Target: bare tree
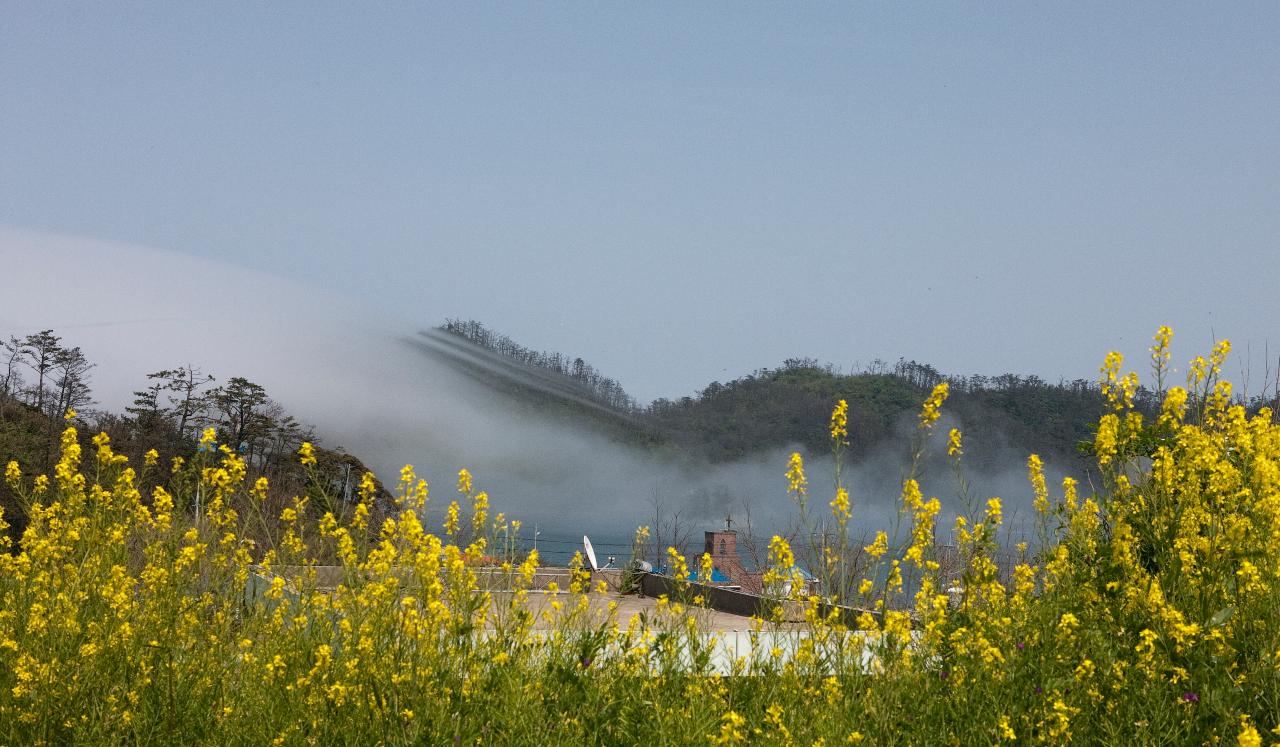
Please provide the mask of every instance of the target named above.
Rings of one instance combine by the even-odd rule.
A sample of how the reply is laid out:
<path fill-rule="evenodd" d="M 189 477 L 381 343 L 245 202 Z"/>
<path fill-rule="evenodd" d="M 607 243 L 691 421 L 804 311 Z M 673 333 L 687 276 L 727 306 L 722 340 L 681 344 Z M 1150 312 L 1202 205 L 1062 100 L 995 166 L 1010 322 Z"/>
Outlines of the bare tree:
<path fill-rule="evenodd" d="M 2 379 L 0 379 L 0 420 L 4 417 L 3 405 L 7 404 L 11 395 L 19 390 L 22 383 L 21 374 L 18 367 L 25 355 L 26 342 L 15 336 L 10 336 L 8 340 L 0 341 L 0 353 L 3 357 L 4 370 Z"/>
<path fill-rule="evenodd" d="M 655 488 L 651 496 L 651 503 L 654 509 L 654 520 L 652 528 L 654 543 L 654 564 L 661 567 L 667 563 L 665 554 L 668 547 L 675 548 L 678 553 L 688 558 L 691 536 L 689 527 L 682 521 L 682 512 L 678 510 L 668 511 L 659 489 Z"/>
<path fill-rule="evenodd" d="M 303 426 L 292 416 L 285 412 L 283 406 L 273 400 L 268 400 L 261 409 L 265 430 L 260 443 L 255 443 L 253 448 L 259 449 L 262 462 L 267 466 L 291 463 L 293 456 L 303 441 L 317 442 L 312 429 Z"/>
<path fill-rule="evenodd" d="M 745 546 L 753 569 L 762 569 L 765 565 L 761 556 L 761 548 L 768 544 L 763 539 L 755 534 L 750 503 L 744 496 L 741 501 L 742 506 L 743 518 L 740 522 L 742 526 L 739 536 L 738 547 L 741 548 Z"/>

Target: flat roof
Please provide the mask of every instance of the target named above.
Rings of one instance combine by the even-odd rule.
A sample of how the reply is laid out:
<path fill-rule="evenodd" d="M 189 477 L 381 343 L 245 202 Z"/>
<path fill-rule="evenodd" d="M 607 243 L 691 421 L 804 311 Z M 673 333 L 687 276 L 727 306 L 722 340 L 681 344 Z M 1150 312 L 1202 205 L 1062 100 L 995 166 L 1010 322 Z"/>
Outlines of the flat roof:
<path fill-rule="evenodd" d="M 603 595 L 593 591 L 588 596 L 590 604 L 585 619 L 593 624 L 600 624 L 608 620 L 610 604 L 614 604 L 617 623 L 623 630 L 629 625 L 632 619 L 642 614 L 649 618 L 651 628 L 658 615 L 658 598 L 635 595 L 622 595 L 611 592 Z M 534 629 L 545 629 L 555 628 L 557 619 L 569 613 L 569 609 L 575 602 L 573 596 L 563 592 L 554 595 L 543 591 L 529 591 L 527 595 L 527 609 L 535 615 Z M 701 632 L 747 631 L 753 628 L 753 618 L 719 610 L 686 606 L 697 618 Z M 504 606 L 509 592 L 491 591 L 495 613 Z M 559 600 L 561 608 L 557 613 L 551 602 Z M 782 624 L 786 627 L 794 627 L 789 624 Z"/>

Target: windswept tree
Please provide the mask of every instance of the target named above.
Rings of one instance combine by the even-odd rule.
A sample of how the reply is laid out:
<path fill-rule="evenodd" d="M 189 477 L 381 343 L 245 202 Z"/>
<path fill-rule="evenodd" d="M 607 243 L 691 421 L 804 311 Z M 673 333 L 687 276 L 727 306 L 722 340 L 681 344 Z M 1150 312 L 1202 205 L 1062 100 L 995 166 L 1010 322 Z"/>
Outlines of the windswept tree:
<path fill-rule="evenodd" d="M 252 442 L 266 435 L 269 424 L 265 409 L 269 399 L 263 387 L 242 377 L 233 377 L 224 385 L 211 391 L 211 400 L 216 411 L 219 425 L 224 434 L 224 440 L 234 446 L 247 451 L 253 446 Z"/>
<path fill-rule="evenodd" d="M 61 348 L 61 338 L 50 329 L 26 336 L 23 353 L 27 364 L 37 376 L 32 393 L 32 404 L 43 413 L 46 399 L 46 379 L 55 364 L 56 358 Z"/>
<path fill-rule="evenodd" d="M 55 352 L 50 374 L 54 397 L 50 418 L 54 421 L 63 413 L 69 410 L 85 407 L 93 403 L 89 382 L 89 373 L 96 365 L 89 362 L 79 347 L 61 348 Z"/>
<path fill-rule="evenodd" d="M 149 373 L 146 388 L 134 392 L 134 403 L 125 409 L 133 418 L 135 428 L 141 433 L 156 435 L 162 430 L 172 428 L 174 436 L 180 441 L 188 439 L 188 429 L 201 419 L 210 404 L 207 393 L 201 391 L 204 386 L 214 381 L 214 377 L 191 365 Z"/>
<path fill-rule="evenodd" d="M 163 376 L 169 372 L 156 372 L 148 375 L 149 385 L 143 389 L 134 391 L 134 399 L 132 405 L 125 407 L 126 411 L 131 417 L 133 430 L 139 435 L 152 438 L 163 436 L 169 424 L 166 409 L 161 401 L 162 392 L 167 388 Z"/>
<path fill-rule="evenodd" d="M 206 374 L 192 364 L 188 364 L 159 374 L 167 379 L 167 387 L 171 394 L 169 398 L 170 407 L 176 422 L 177 433 L 180 440 L 187 437 L 187 429 L 201 417 L 209 406 L 209 397 L 200 390 L 216 380 L 214 376 Z"/>

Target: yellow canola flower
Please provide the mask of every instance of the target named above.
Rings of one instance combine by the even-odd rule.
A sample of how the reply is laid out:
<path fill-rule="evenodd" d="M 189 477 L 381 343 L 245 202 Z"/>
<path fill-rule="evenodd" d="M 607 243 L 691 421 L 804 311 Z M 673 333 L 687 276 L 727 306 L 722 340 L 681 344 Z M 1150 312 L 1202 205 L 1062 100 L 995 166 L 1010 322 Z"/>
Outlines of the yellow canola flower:
<path fill-rule="evenodd" d="M 877 559 L 885 554 L 888 549 L 888 538 L 886 532 L 882 531 L 878 531 L 872 543 L 864 547 L 864 551 L 873 559 Z"/>
<path fill-rule="evenodd" d="M 948 455 L 952 457 L 958 457 L 963 454 L 962 439 L 962 435 L 959 429 L 953 428 L 949 430 L 948 439 Z"/>
<path fill-rule="evenodd" d="M 833 515 L 841 527 L 845 526 L 851 517 L 851 505 L 848 490 L 843 487 L 839 487 L 835 497 L 830 504 Z"/>
<path fill-rule="evenodd" d="M 147 451 L 144 456 L 144 465 L 148 467 L 153 467 L 158 463 L 159 457 L 159 452 L 153 448 Z"/>
<path fill-rule="evenodd" d="M 918 481 L 911 477 L 904 482 L 902 490 L 901 499 L 904 505 L 908 510 L 917 511 L 923 504 L 923 495 L 920 489 Z"/>
<path fill-rule="evenodd" d="M 154 515 L 153 520 L 156 526 L 162 529 L 167 529 L 171 522 L 171 517 L 174 504 L 172 496 L 161 486 L 156 486 L 153 491 L 153 496 L 152 507 L 154 511 Z"/>
<path fill-rule="evenodd" d="M 1153 338 L 1154 343 L 1150 349 L 1152 365 L 1157 372 L 1162 372 L 1169 362 L 1171 357 L 1169 347 L 1173 334 L 1171 327 L 1161 325 Z"/>
<path fill-rule="evenodd" d="M 216 441 L 217 435 L 216 429 L 212 427 L 209 427 L 204 430 L 200 439 L 200 444 L 203 446 L 208 446 L 212 444 Z"/>
<path fill-rule="evenodd" d="M 539 563 L 539 557 L 536 549 L 531 551 L 517 570 L 518 575 L 527 587 L 534 579 Z"/>
<path fill-rule="evenodd" d="M 460 494 L 466 495 L 470 495 L 473 489 L 473 480 L 472 476 L 468 470 L 464 468 L 458 471 L 457 489 Z"/>
<path fill-rule="evenodd" d="M 1069 510 L 1074 511 L 1077 507 L 1078 500 L 1077 481 L 1073 478 L 1068 476 L 1063 478 L 1062 484 L 1064 497 L 1064 504 Z"/>
<path fill-rule="evenodd" d="M 1117 351 L 1109 351 L 1105 357 L 1103 364 L 1099 369 L 1100 375 L 1099 381 L 1103 393 L 1113 405 L 1117 403 L 1120 395 L 1117 387 L 1120 369 L 1123 365 L 1123 355 Z"/>
<path fill-rule="evenodd" d="M 671 567 L 673 577 L 679 581 L 687 580 L 689 573 L 689 569 L 686 560 L 675 547 L 669 546 L 666 551 L 668 561 Z"/>
<path fill-rule="evenodd" d="M 903 579 L 901 571 L 901 562 L 894 559 L 891 563 L 890 573 L 887 582 L 887 589 L 894 591 L 902 592 L 903 584 Z"/>
<path fill-rule="evenodd" d="M 788 571 L 795 564 L 795 557 L 790 545 L 785 539 L 778 535 L 774 535 L 770 540 L 769 549 L 769 556 L 771 564 Z"/>
<path fill-rule="evenodd" d="M 1214 375 L 1220 374 L 1222 365 L 1225 361 L 1232 347 L 1229 340 L 1225 339 L 1215 345 L 1211 353 L 1209 362 L 1210 372 Z"/>
<path fill-rule="evenodd" d="M 97 460 L 100 465 L 105 466 L 126 461 L 125 457 L 116 455 L 113 450 L 110 444 L 110 438 L 104 431 L 91 438 L 91 443 L 97 447 Z"/>
<path fill-rule="evenodd" d="M 1001 715 L 998 724 L 998 728 L 1001 740 L 1012 741 L 1016 741 L 1017 736 L 1011 725 L 1009 717 Z"/>
<path fill-rule="evenodd" d="M 300 462 L 303 466 L 308 466 L 316 464 L 316 459 L 312 442 L 304 441 L 298 451 Z"/>
<path fill-rule="evenodd" d="M 487 492 L 481 491 L 473 496 L 473 531 L 478 534 L 485 529 L 489 504 L 489 498 Z"/>
<path fill-rule="evenodd" d="M 358 492 L 362 501 L 368 500 L 372 500 L 377 491 L 377 486 L 376 479 L 373 473 L 367 471 L 362 474 L 359 484 Z"/>
<path fill-rule="evenodd" d="M 5 470 L 5 479 L 8 484 L 15 487 L 20 480 L 22 475 L 20 467 L 16 460 L 12 460 L 7 463 Z"/>
<path fill-rule="evenodd" d="M 713 572 L 713 559 L 709 553 L 704 552 L 699 560 L 699 565 L 698 580 L 703 583 L 711 583 Z"/>
<path fill-rule="evenodd" d="M 804 470 L 803 459 L 799 452 L 793 452 L 789 460 L 786 476 L 788 483 L 788 492 L 793 494 L 798 497 L 803 497 L 807 491 L 807 479 Z"/>
<path fill-rule="evenodd" d="M 846 400 L 841 399 L 831 414 L 830 425 L 830 435 L 833 440 L 840 440 L 848 437 L 847 427 L 848 421 L 848 405 Z"/>
<path fill-rule="evenodd" d="M 1105 466 L 1112 462 L 1118 453 L 1120 422 L 1117 416 L 1113 413 L 1108 413 L 1100 418 L 1097 432 L 1095 438 L 1095 451 L 1100 465 Z"/>
<path fill-rule="evenodd" d="M 1162 423 L 1176 424 L 1181 422 L 1185 416 L 1188 393 L 1183 387 L 1171 387 L 1166 394 L 1161 409 L 1159 420 Z"/>
<path fill-rule="evenodd" d="M 1186 380 L 1188 388 L 1194 390 L 1198 384 L 1206 378 L 1209 363 L 1201 356 L 1198 356 L 1190 361 Z"/>
<path fill-rule="evenodd" d="M 443 527 L 447 535 L 451 537 L 455 535 L 458 531 L 460 523 L 460 507 L 457 501 L 452 501 L 447 508 L 447 515 Z"/>
<path fill-rule="evenodd" d="M 1238 591 L 1242 593 L 1256 593 L 1265 590 L 1265 586 L 1261 574 L 1256 566 L 1249 560 L 1245 559 L 1240 561 L 1240 565 L 1236 573 Z"/>
<path fill-rule="evenodd" d="M 998 526 L 1002 521 L 1002 503 L 1000 497 L 992 497 L 987 502 L 987 508 L 985 522 L 988 526 Z"/>
<path fill-rule="evenodd" d="M 1069 706 L 1059 697 L 1052 706 L 1054 720 L 1049 722 L 1047 734 L 1053 740 L 1067 741 L 1070 737 L 1070 718 L 1080 710 Z"/>
<path fill-rule="evenodd" d="M 747 734 L 744 728 L 746 723 L 745 718 L 731 710 L 723 714 L 720 733 L 708 735 L 709 741 L 713 744 L 725 745 L 746 743 Z"/>
<path fill-rule="evenodd" d="M 1259 733 L 1246 714 L 1240 717 L 1240 730 L 1237 736 L 1237 743 L 1238 747 L 1261 747 L 1262 741 Z"/>
<path fill-rule="evenodd" d="M 940 418 L 940 411 L 949 394 L 949 385 L 946 381 L 935 386 L 923 405 L 919 417 L 919 427 L 924 428 L 929 428 Z"/>

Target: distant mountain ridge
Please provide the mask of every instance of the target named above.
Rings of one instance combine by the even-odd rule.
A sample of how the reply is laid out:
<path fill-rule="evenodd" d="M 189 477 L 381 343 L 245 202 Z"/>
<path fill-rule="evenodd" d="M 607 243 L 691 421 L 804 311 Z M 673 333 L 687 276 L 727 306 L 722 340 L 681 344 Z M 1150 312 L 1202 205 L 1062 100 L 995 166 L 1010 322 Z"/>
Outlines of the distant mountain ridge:
<path fill-rule="evenodd" d="M 1023 456 L 1032 451 L 1065 463 L 1085 464 L 1077 444 L 1091 440 L 1105 401 L 1097 384 L 1083 380 L 1049 383 L 1035 376 L 947 376 L 929 365 L 901 359 L 893 364 L 878 362 L 860 373 L 843 374 L 810 358 L 789 359 L 776 369 L 764 368 L 726 383 L 712 382 L 694 396 L 659 400 L 640 408 L 619 384 L 579 358 L 531 350 L 475 321 L 448 320 L 444 325 L 425 333 L 413 343 L 433 351 L 478 380 L 542 414 L 602 431 L 618 441 L 665 450 L 678 450 L 716 462 L 737 459 L 769 449 L 797 444 L 813 454 L 830 450 L 826 425 L 833 404 L 842 398 L 849 402 L 850 458 L 857 459 L 896 442 L 933 386 L 946 380 L 952 392 L 944 411 L 961 423 L 966 435 L 966 457 L 976 466 L 993 465 L 1005 458 L 1010 446 Z M 1150 410 L 1156 405 L 1148 393 L 1140 393 L 1139 409 Z"/>

